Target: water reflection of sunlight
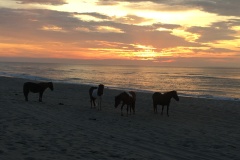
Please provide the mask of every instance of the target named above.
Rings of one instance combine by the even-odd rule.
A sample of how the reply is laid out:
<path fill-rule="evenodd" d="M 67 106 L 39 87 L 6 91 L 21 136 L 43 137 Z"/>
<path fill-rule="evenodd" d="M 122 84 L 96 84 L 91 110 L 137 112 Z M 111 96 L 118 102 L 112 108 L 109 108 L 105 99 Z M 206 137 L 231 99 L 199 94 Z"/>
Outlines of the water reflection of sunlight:
<path fill-rule="evenodd" d="M 185 68 L 163 67 L 124 66 L 115 66 L 93 65 L 78 65 L 56 64 L 20 63 L 14 63 L 14 65 L 0 64 L 2 67 L 2 73 L 9 73 L 21 78 L 28 78 L 36 80 L 44 80 L 49 79 L 56 81 L 71 83 L 97 85 L 102 82 L 106 87 L 115 88 L 122 90 L 138 90 L 154 92 L 164 92 L 173 90 L 177 90 L 180 95 L 194 95 L 221 96 L 226 97 L 226 96 L 239 98 L 238 89 L 239 91 L 239 69 L 215 68 Z"/>

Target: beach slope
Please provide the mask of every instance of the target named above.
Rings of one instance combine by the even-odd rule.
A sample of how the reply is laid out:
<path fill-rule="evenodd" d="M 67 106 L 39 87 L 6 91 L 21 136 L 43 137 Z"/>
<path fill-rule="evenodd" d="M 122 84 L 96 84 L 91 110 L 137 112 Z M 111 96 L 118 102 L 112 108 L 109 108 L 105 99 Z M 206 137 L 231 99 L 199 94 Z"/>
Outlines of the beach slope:
<path fill-rule="evenodd" d="M 158 106 L 159 113 L 154 115 L 153 111 L 151 93 L 141 93 L 137 92 L 136 114 L 127 116 L 124 108 L 124 116 L 121 116 L 120 108 L 114 108 L 114 96 L 122 92 L 118 90 L 105 89 L 102 104 L 102 111 L 90 108 L 90 104 L 88 92 L 90 86 L 69 84 L 54 83 L 54 91 L 46 90 L 43 95 L 43 102 L 38 102 L 38 94 L 29 93 L 29 102 L 25 102 L 22 90 L 23 83 L 30 80 L 14 78 L 0 77 L 0 160 L 49 160 L 106 159 L 163 159 L 180 160 L 178 159 L 191 160 L 236 160 L 240 158 L 240 126 L 240 101 L 215 100 L 181 97 L 179 102 L 172 100 L 169 113 L 171 117 L 167 117 L 165 109 L 163 116 L 160 113 L 161 108 Z"/>

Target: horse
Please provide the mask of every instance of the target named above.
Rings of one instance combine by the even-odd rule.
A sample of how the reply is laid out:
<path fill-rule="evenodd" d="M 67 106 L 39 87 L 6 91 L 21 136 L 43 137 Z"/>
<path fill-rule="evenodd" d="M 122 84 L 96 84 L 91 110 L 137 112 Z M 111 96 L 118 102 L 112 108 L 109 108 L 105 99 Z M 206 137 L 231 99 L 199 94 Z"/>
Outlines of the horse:
<path fill-rule="evenodd" d="M 25 97 L 25 101 L 28 101 L 28 96 L 29 92 L 38 93 L 39 93 L 39 102 L 43 102 L 42 101 L 43 92 L 48 88 L 53 91 L 53 83 L 51 82 L 43 82 L 37 83 L 29 82 L 25 82 L 23 86 L 23 92 Z"/>
<path fill-rule="evenodd" d="M 124 105 L 126 104 L 127 106 L 127 116 L 128 114 L 128 108 L 130 108 L 130 115 L 131 113 L 131 109 L 133 110 L 133 114 L 135 114 L 135 108 L 136 96 L 135 92 L 131 91 L 127 92 L 123 92 L 116 96 L 115 97 L 115 107 L 116 109 L 121 102 L 122 102 L 121 111 L 121 116 L 123 116 L 123 114 L 122 110 Z"/>
<path fill-rule="evenodd" d="M 98 110 L 101 110 L 101 105 L 104 88 L 104 85 L 103 84 L 99 84 L 99 86 L 97 87 L 92 87 L 89 89 L 89 93 L 91 106 L 92 109 L 92 102 L 95 108 L 95 105 L 96 107 L 95 100 L 98 99 Z"/>
<path fill-rule="evenodd" d="M 170 105 L 171 98 L 173 98 L 177 101 L 179 101 L 179 99 L 178 95 L 176 91 L 169 91 L 171 92 L 162 93 L 164 94 L 157 92 L 155 92 L 152 96 L 153 101 L 153 105 L 154 113 L 157 113 L 157 105 L 162 105 L 162 110 L 161 115 L 163 115 L 164 106 L 166 105 L 167 107 L 167 115 L 169 118 L 169 112 L 168 114 L 169 109 L 169 105 Z"/>

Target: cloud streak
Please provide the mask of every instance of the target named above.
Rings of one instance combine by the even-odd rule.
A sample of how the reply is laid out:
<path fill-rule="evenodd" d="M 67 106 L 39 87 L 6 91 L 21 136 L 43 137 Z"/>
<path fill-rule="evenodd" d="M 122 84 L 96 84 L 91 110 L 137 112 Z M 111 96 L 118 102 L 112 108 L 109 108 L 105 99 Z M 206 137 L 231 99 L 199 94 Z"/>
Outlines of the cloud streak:
<path fill-rule="evenodd" d="M 188 0 L 173 0 L 169 1 L 163 0 L 151 0 L 147 1 L 143 0 L 117 0 L 113 2 L 115 3 L 111 3 L 111 0 L 99 0 L 96 4 L 103 5 L 116 5 L 122 2 L 127 2 L 132 3 L 131 7 L 134 7 L 138 8 L 139 7 L 137 3 L 141 3 L 143 4 L 149 2 L 156 4 L 154 8 L 155 9 L 159 9 L 159 7 L 165 11 L 178 11 L 190 9 L 199 9 L 210 13 L 214 13 L 219 15 L 230 16 L 239 16 L 240 14 L 239 5 L 240 7 L 240 1 L 238 0 Z M 149 7 L 145 5 L 146 6 L 141 6 L 141 9 L 149 9 Z"/>
<path fill-rule="evenodd" d="M 64 0 L 16 0 L 18 3 L 23 4 L 36 4 L 51 5 L 61 5 L 66 4 L 68 3 Z"/>

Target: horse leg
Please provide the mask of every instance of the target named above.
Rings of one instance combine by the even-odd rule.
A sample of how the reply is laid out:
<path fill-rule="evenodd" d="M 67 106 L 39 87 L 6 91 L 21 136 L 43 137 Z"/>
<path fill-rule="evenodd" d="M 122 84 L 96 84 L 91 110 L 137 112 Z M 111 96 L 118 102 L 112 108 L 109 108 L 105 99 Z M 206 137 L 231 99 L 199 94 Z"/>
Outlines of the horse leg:
<path fill-rule="evenodd" d="M 163 115 L 164 105 L 162 105 L 162 110 L 161 115 Z"/>
<path fill-rule="evenodd" d="M 24 91 L 25 101 L 28 101 L 28 97 L 29 91 Z"/>
<path fill-rule="evenodd" d="M 121 107 L 121 116 L 123 116 L 123 112 L 122 109 L 123 111 L 124 102 Z"/>
<path fill-rule="evenodd" d="M 169 118 L 169 112 L 168 114 L 169 110 L 169 105 L 167 105 L 167 115 Z"/>
<path fill-rule="evenodd" d="M 134 102 L 132 107 L 133 111 L 133 114 L 135 114 L 135 102 Z"/>
<path fill-rule="evenodd" d="M 102 98 L 101 96 L 99 99 L 99 110 L 101 110 L 101 106 Z"/>
<path fill-rule="evenodd" d="M 129 105 L 127 105 L 127 115 L 128 117 L 128 113 Z"/>
<path fill-rule="evenodd" d="M 154 103 L 153 102 L 153 107 L 154 113 L 157 113 L 156 107 L 158 106 Z"/>
<path fill-rule="evenodd" d="M 39 92 L 39 102 L 42 102 L 42 98 L 43 92 Z"/>
<path fill-rule="evenodd" d="M 133 104 L 129 105 L 130 114 L 131 116 L 132 105 Z"/>
<path fill-rule="evenodd" d="M 92 98 L 90 98 L 90 99 L 91 109 L 92 107 Z"/>

